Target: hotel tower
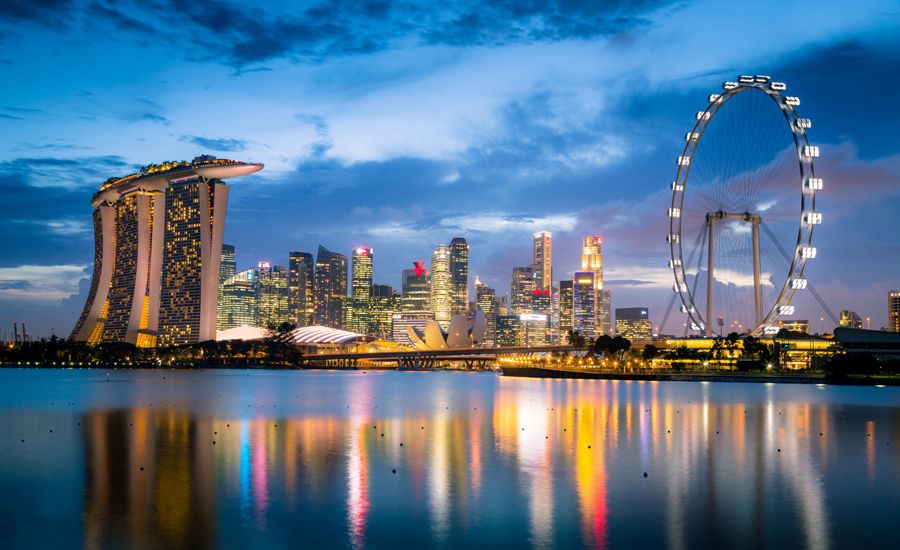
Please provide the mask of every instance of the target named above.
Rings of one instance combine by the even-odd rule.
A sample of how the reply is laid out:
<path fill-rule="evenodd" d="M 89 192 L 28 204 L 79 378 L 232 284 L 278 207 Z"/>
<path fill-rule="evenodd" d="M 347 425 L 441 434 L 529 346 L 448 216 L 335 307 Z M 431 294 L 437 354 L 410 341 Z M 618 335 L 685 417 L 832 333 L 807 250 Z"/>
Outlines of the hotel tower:
<path fill-rule="evenodd" d="M 169 162 L 147 166 L 137 173 L 107 180 L 92 199 L 95 240 L 95 256 L 92 280 L 86 304 L 71 334 L 72 339 L 90 343 L 125 342 L 144 347 L 176 345 L 215 339 L 217 299 L 225 214 L 229 190 L 222 180 L 259 171 L 263 166 L 203 155 L 190 162 Z"/>

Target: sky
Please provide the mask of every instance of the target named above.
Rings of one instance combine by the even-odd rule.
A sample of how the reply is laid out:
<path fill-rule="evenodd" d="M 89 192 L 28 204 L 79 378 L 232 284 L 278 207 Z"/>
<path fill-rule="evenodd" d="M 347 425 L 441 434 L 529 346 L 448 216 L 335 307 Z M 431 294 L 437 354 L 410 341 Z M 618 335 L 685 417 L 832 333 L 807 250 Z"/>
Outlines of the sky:
<path fill-rule="evenodd" d="M 822 151 L 815 170 L 826 184 L 816 203 L 824 221 L 813 237 L 819 253 L 805 273 L 832 310 L 854 309 L 876 329 L 887 323 L 887 290 L 900 288 L 900 103 L 900 5 L 895 1 L 736 2 L 694 1 L 343 1 L 209 4 L 184 0 L 117 1 L 5 0 L 0 7 L 0 333 L 9 331 L 11 320 L 26 320 L 33 336 L 68 335 L 84 303 L 93 259 L 90 196 L 106 178 L 128 174 L 149 163 L 207 154 L 266 164 L 262 172 L 232 181 L 224 240 L 235 245 L 239 270 L 262 260 L 285 264 L 289 250 L 314 251 L 319 244 L 348 255 L 355 245 L 375 248 L 374 281 L 399 287 L 401 271 L 458 235 L 470 241 L 471 275 L 507 294 L 512 267 L 531 263 L 531 233 L 546 229 L 554 234 L 554 279 L 566 279 L 579 268 L 581 236 L 603 236 L 605 276 L 615 307 L 647 306 L 658 326 L 672 295 L 668 256 L 666 211 L 683 137 L 722 82 L 744 74 L 770 74 L 803 100 L 798 112 L 814 121 L 809 137 Z M 796 299 L 797 317 L 817 321 L 825 314 L 805 293 Z M 674 333 L 683 320 L 674 314 L 665 331 Z"/>

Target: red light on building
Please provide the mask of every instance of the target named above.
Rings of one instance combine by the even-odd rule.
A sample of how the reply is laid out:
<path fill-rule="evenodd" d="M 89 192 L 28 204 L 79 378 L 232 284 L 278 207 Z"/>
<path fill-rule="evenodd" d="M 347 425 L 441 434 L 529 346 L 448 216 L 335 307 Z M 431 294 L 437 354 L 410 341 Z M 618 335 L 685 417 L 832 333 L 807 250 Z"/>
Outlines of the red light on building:
<path fill-rule="evenodd" d="M 424 268 L 424 261 L 418 260 L 413 262 L 414 268 L 414 273 L 416 277 L 421 277 L 427 272 Z"/>

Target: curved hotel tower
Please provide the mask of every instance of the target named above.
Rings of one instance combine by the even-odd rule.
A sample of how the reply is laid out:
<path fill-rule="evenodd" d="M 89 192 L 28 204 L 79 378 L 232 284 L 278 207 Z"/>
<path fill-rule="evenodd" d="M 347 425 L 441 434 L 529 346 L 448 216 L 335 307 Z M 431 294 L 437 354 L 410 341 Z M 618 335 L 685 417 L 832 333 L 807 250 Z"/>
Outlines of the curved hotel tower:
<path fill-rule="evenodd" d="M 87 301 L 71 335 L 72 339 L 93 344 L 104 342 L 127 342 L 143 347 L 175 345 L 215 339 L 217 298 L 224 224 L 229 189 L 221 180 L 260 171 L 264 166 L 203 155 L 190 162 L 169 162 L 145 167 L 139 173 L 107 180 L 92 199 L 95 240 L 94 271 Z"/>

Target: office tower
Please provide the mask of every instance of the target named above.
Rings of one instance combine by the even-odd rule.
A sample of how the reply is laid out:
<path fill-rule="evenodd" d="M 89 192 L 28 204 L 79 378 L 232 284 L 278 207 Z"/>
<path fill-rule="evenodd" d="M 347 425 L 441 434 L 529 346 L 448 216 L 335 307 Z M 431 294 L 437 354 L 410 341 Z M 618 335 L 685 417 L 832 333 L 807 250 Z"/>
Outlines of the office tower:
<path fill-rule="evenodd" d="M 236 271 L 235 247 L 233 245 L 223 244 L 221 248 L 220 277 L 220 282 L 235 275 Z"/>
<path fill-rule="evenodd" d="M 217 327 L 219 331 L 240 326 L 259 326 L 257 320 L 257 291 L 256 280 L 257 270 L 249 269 L 237 273 L 224 280 L 220 287 L 220 298 L 217 310 Z"/>
<path fill-rule="evenodd" d="M 635 308 L 617 308 L 615 312 L 616 334 L 625 338 L 633 342 L 640 341 L 648 341 L 652 340 L 652 325 L 649 319 L 649 310 L 645 307 L 637 307 Z"/>
<path fill-rule="evenodd" d="M 294 322 L 290 306 L 289 290 L 288 286 L 289 276 L 288 270 L 283 266 L 273 266 L 268 262 L 258 262 L 256 282 L 257 288 L 257 320 L 258 326 L 273 330 L 283 323 L 288 322 Z"/>
<path fill-rule="evenodd" d="M 549 321 L 549 343 L 556 345 L 560 343 L 559 320 L 559 286 L 555 285 L 551 290 L 550 316 Z"/>
<path fill-rule="evenodd" d="M 317 253 L 314 277 L 315 309 L 315 323 L 321 325 L 339 329 L 343 329 L 345 325 L 345 311 L 348 300 L 347 291 L 348 262 L 346 256 L 330 251 L 320 244 Z"/>
<path fill-rule="evenodd" d="M 400 312 L 400 295 L 391 286 L 375 284 L 371 288 L 371 292 L 367 314 L 367 323 L 364 334 L 385 340 L 392 339 L 392 319 L 394 314 Z"/>
<path fill-rule="evenodd" d="M 551 290 L 549 289 L 542 289 L 536 288 L 532 290 L 531 299 L 531 308 L 530 312 L 536 312 L 549 315 L 552 307 Z"/>
<path fill-rule="evenodd" d="M 497 297 L 497 312 L 498 316 L 505 316 L 510 314 L 510 311 L 508 297 L 504 295 Z"/>
<path fill-rule="evenodd" d="M 94 269 L 88 299 L 71 335 L 72 339 L 93 344 L 101 342 L 127 342 L 143 347 L 192 343 L 215 338 L 219 279 L 221 275 L 222 241 L 228 189 L 222 180 L 259 171 L 263 166 L 201 155 L 190 162 L 168 162 L 144 167 L 141 171 L 121 178 L 109 178 L 92 198 L 95 245 Z"/>
<path fill-rule="evenodd" d="M 494 289 L 480 282 L 476 275 L 475 286 L 476 301 L 475 304 L 476 309 L 482 311 L 485 316 L 485 324 L 486 328 L 483 343 L 483 347 L 492 347 L 495 345 L 497 312 L 497 306 L 496 293 Z"/>
<path fill-rule="evenodd" d="M 516 315 L 532 312 L 532 294 L 535 288 L 535 280 L 533 268 L 529 267 L 514 267 L 512 272 L 510 294 L 510 313 Z"/>
<path fill-rule="evenodd" d="M 291 251 L 289 255 L 288 277 L 289 299 L 289 305 L 291 321 L 299 327 L 312 325 L 315 311 L 314 292 L 314 260 L 311 253 Z"/>
<path fill-rule="evenodd" d="M 468 313 L 469 295 L 468 275 L 469 257 L 469 246 L 464 238 L 456 237 L 451 240 L 449 247 L 449 266 L 451 277 L 451 315 L 462 314 Z"/>
<path fill-rule="evenodd" d="M 572 299 L 573 305 L 572 330 L 578 333 L 587 340 L 593 340 L 596 336 L 596 289 L 594 279 L 594 273 L 589 271 L 575 272 L 573 279 L 573 295 Z"/>
<path fill-rule="evenodd" d="M 581 269 L 584 272 L 593 272 L 596 290 L 595 309 L 597 334 L 611 334 L 612 330 L 611 319 L 611 294 L 608 289 L 604 289 L 603 276 L 602 237 L 598 236 L 587 236 L 583 238 Z"/>
<path fill-rule="evenodd" d="M 349 312 L 349 330 L 361 334 L 367 334 L 368 326 L 370 321 L 369 310 L 369 302 L 372 290 L 373 272 L 373 249 L 365 247 L 358 247 L 353 250 L 352 257 L 351 300 L 351 306 Z"/>
<path fill-rule="evenodd" d="M 414 345 L 409 336 L 408 327 L 412 327 L 420 333 L 424 333 L 429 320 L 433 319 L 432 314 L 424 312 L 400 312 L 392 314 L 391 329 L 391 340 L 396 343 L 410 346 Z"/>
<path fill-rule="evenodd" d="M 890 331 L 896 332 L 900 332 L 900 291 L 895 290 L 891 290 L 888 295 L 888 327 Z"/>
<path fill-rule="evenodd" d="M 560 342 L 567 343 L 568 332 L 573 329 L 573 280 L 564 280 L 559 282 L 559 326 Z"/>
<path fill-rule="evenodd" d="M 527 346 L 544 346 L 549 344 L 549 316 L 541 313 L 529 313 L 519 315 L 519 329 L 521 332 L 521 342 Z"/>
<path fill-rule="evenodd" d="M 550 290 L 552 287 L 552 238 L 551 233 L 544 231 L 533 234 L 533 268 L 535 276 L 535 287 L 542 290 Z"/>
<path fill-rule="evenodd" d="M 861 329 L 862 327 L 862 320 L 855 311 L 851 310 L 841 310 L 840 315 L 839 326 L 843 327 Z"/>
<path fill-rule="evenodd" d="M 502 315 L 497 317 L 496 326 L 495 345 L 499 347 L 522 346 L 524 343 L 524 335 L 521 326 L 520 316 L 516 315 Z"/>
<path fill-rule="evenodd" d="M 431 285 L 430 272 L 424 268 L 424 263 L 421 259 L 413 262 L 414 268 L 412 269 L 402 270 L 402 288 L 401 311 L 405 313 L 431 313 Z"/>
<path fill-rule="evenodd" d="M 452 316 L 451 303 L 452 280 L 449 265 L 449 251 L 446 245 L 440 245 L 433 251 L 431 267 L 431 304 L 434 318 L 443 330 L 447 331 Z"/>

